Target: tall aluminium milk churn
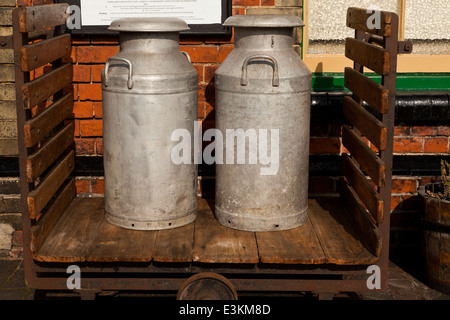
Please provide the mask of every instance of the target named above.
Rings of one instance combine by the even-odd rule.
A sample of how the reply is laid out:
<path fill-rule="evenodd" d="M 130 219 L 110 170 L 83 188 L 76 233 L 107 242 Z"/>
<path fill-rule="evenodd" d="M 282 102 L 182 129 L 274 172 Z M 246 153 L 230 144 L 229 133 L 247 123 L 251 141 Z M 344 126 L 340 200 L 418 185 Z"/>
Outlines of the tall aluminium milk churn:
<path fill-rule="evenodd" d="M 293 48 L 293 28 L 303 26 L 303 22 L 298 17 L 279 15 L 244 15 L 230 17 L 225 21 L 224 26 L 235 27 L 235 47 L 218 69 L 215 76 L 216 98 L 216 128 L 223 135 L 223 165 L 216 160 L 216 187 L 215 214 L 217 219 L 221 224 L 232 228 L 249 231 L 273 231 L 291 229 L 304 224 L 307 214 L 309 153 L 311 73 Z"/>
<path fill-rule="evenodd" d="M 142 19 L 125 19 L 112 21 L 109 30 L 119 31 L 120 51 L 113 57 L 108 60 L 102 74 L 105 188 L 105 218 L 109 223 L 125 228 L 141 230 L 157 230 L 175 228 L 188 224 L 195 220 L 197 213 L 197 168 L 193 160 L 186 164 L 175 164 L 170 157 L 174 142 L 170 141 L 174 130 L 183 129 L 190 133 L 190 137 L 194 136 L 194 123 L 197 119 L 197 89 L 198 75 L 185 54 L 179 50 L 179 32 L 190 29 L 183 20 L 172 18 L 144 18 Z"/>

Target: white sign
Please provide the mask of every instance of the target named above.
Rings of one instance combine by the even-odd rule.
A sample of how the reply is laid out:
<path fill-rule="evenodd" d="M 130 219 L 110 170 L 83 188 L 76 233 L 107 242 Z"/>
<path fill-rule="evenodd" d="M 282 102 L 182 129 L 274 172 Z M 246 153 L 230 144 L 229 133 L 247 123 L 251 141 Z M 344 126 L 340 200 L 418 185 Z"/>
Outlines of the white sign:
<path fill-rule="evenodd" d="M 221 0 L 81 0 L 81 14 L 83 26 L 102 26 L 109 25 L 114 20 L 123 18 L 160 17 L 173 17 L 183 19 L 189 24 L 221 24 L 222 11 Z"/>

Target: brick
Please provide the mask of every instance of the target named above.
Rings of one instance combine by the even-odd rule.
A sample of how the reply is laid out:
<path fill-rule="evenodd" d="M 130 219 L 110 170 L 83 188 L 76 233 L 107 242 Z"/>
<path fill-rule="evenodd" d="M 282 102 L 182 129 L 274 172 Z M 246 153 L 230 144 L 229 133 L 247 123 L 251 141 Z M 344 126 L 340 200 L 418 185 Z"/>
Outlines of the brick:
<path fill-rule="evenodd" d="M 103 139 L 101 138 L 96 138 L 95 141 L 95 153 L 98 155 L 102 155 L 104 154 L 103 143 Z"/>
<path fill-rule="evenodd" d="M 423 147 L 424 139 L 422 138 L 402 138 L 394 137 L 394 153 L 401 153 L 405 152 L 414 153 L 418 153 L 423 152 Z"/>
<path fill-rule="evenodd" d="M 203 120 L 206 116 L 206 109 L 205 104 L 207 103 L 203 101 L 199 101 L 198 104 L 198 120 Z"/>
<path fill-rule="evenodd" d="M 17 123 L 14 121 L 7 120 L 4 120 L 0 121 L 0 137 L 3 138 L 17 138 Z"/>
<path fill-rule="evenodd" d="M 410 127 L 408 126 L 395 126 L 394 129 L 394 136 L 409 136 L 410 134 Z"/>
<path fill-rule="evenodd" d="M 339 138 L 335 137 L 319 138 L 315 137 L 311 137 L 310 140 L 310 153 L 313 154 L 338 154 L 340 153 L 341 143 Z"/>
<path fill-rule="evenodd" d="M 0 156 L 17 156 L 18 154 L 18 140 L 16 139 L 1 139 L 0 137 Z"/>
<path fill-rule="evenodd" d="M 77 179 L 75 183 L 77 192 L 77 194 L 85 193 L 89 193 L 89 181 L 85 179 Z"/>
<path fill-rule="evenodd" d="M 16 0 L 0 0 L 0 6 L 7 7 L 15 7 L 16 5 Z"/>
<path fill-rule="evenodd" d="M 425 136 L 436 135 L 437 133 L 437 131 L 435 127 L 423 126 L 412 126 L 410 130 L 410 135 L 413 136 Z"/>
<path fill-rule="evenodd" d="M 267 14 L 284 15 L 294 15 L 300 17 L 302 17 L 302 9 L 298 8 L 280 7 L 275 8 L 273 7 L 253 7 L 251 8 L 247 8 L 246 13 L 246 14 L 263 15 Z"/>
<path fill-rule="evenodd" d="M 397 179 L 393 178 L 392 183 L 392 193 L 413 193 L 417 192 L 417 180 L 413 179 Z"/>
<path fill-rule="evenodd" d="M 215 73 L 219 66 L 217 65 L 206 65 L 205 68 L 205 73 L 204 80 L 205 82 L 209 82 L 214 81 L 214 79 Z"/>
<path fill-rule="evenodd" d="M 187 52 L 190 56 L 193 63 L 216 63 L 218 60 L 218 50 L 217 46 L 200 46 L 190 47 L 184 46 L 179 48 L 181 49 L 179 50 Z"/>
<path fill-rule="evenodd" d="M 275 0 L 275 6 L 282 7 L 302 7 L 303 3 L 303 1 L 301 0 Z"/>
<path fill-rule="evenodd" d="M 73 81 L 76 82 L 91 82 L 91 66 L 89 65 L 74 65 L 73 68 Z"/>
<path fill-rule="evenodd" d="M 103 118 L 103 113 L 102 102 L 94 102 L 94 115 L 96 119 L 100 119 Z"/>
<path fill-rule="evenodd" d="M 9 63 L 13 64 L 14 62 L 14 50 L 12 49 L 0 49 L 0 63 Z"/>
<path fill-rule="evenodd" d="M 114 56 L 119 50 L 119 46 L 78 46 L 76 55 L 78 63 L 106 63 L 107 58 Z"/>
<path fill-rule="evenodd" d="M 103 134 L 103 121 L 101 120 L 80 120 L 80 136 L 85 137 L 101 137 Z"/>
<path fill-rule="evenodd" d="M 274 6 L 275 4 L 275 0 L 261 0 L 261 6 Z M 298 1 L 300 0 L 296 0 Z"/>
<path fill-rule="evenodd" d="M 99 83 L 95 83 L 87 84 L 81 83 L 79 84 L 78 85 L 78 89 L 79 99 L 82 100 L 86 100 L 101 101 L 102 99 L 102 93 L 101 84 Z"/>
<path fill-rule="evenodd" d="M 0 101 L 15 101 L 16 97 L 15 89 L 15 85 L 13 84 L 0 84 Z"/>
<path fill-rule="evenodd" d="M 74 141 L 75 143 L 75 147 L 76 155 L 94 155 L 95 153 L 95 148 L 94 139 L 79 138 L 75 138 Z"/>
<path fill-rule="evenodd" d="M 13 34 L 13 28 L 11 27 L 0 27 L 0 36 L 9 36 Z"/>
<path fill-rule="evenodd" d="M 437 129 L 437 135 L 444 136 L 450 136 L 450 126 L 438 126 Z"/>
<path fill-rule="evenodd" d="M 75 103 L 74 101 L 73 113 L 75 118 L 92 118 L 93 116 L 94 109 L 93 102 L 87 101 L 76 101 Z"/>
<path fill-rule="evenodd" d="M 14 82 L 15 80 L 15 70 L 14 65 L 0 65 L 0 82 Z"/>
<path fill-rule="evenodd" d="M 95 180 L 91 180 L 91 192 L 93 193 L 100 194 L 104 194 L 104 180 L 100 179 L 93 179 Z"/>
<path fill-rule="evenodd" d="M 260 2 L 260 0 L 232 0 L 232 6 L 259 6 Z"/>
<path fill-rule="evenodd" d="M 13 9 L 9 8 L 0 8 L 0 25 L 3 26 L 11 26 L 12 24 L 12 13 Z"/>
<path fill-rule="evenodd" d="M 449 147 L 449 139 L 446 137 L 440 137 L 438 138 L 427 138 L 425 139 L 424 148 L 424 152 L 429 153 L 445 153 L 448 151 Z"/>
<path fill-rule="evenodd" d="M 101 82 L 101 76 L 103 69 L 104 71 L 105 65 L 103 64 L 99 64 L 101 65 L 92 65 L 92 75 L 91 73 L 92 78 L 92 82 Z"/>
<path fill-rule="evenodd" d="M 0 120 L 15 120 L 17 119 L 17 115 L 15 102 L 9 101 L 0 101 Z"/>
<path fill-rule="evenodd" d="M 234 46 L 221 46 L 219 49 L 219 51 L 218 62 L 221 63 L 225 60 L 228 55 L 234 48 Z"/>
<path fill-rule="evenodd" d="M 198 82 L 203 82 L 204 80 L 204 65 L 193 65 L 193 66 L 196 70 L 198 74 Z"/>

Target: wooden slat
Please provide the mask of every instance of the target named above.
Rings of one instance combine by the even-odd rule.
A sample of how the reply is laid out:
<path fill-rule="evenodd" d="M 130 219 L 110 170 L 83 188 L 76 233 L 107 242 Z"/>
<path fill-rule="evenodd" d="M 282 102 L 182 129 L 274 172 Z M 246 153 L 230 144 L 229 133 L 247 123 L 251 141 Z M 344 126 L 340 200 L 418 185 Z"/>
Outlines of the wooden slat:
<path fill-rule="evenodd" d="M 30 219 L 35 219 L 39 215 L 42 210 L 52 198 L 55 194 L 59 188 L 69 176 L 74 169 L 75 163 L 74 151 L 71 151 L 58 165 L 53 168 L 41 182 L 36 189 L 29 194 L 27 199 L 28 209 Z"/>
<path fill-rule="evenodd" d="M 88 250 L 95 238 L 98 230 L 104 218 L 104 198 L 75 198 L 47 239 L 40 250 L 33 256 L 37 261 L 56 262 L 65 262 L 69 263 L 76 262 L 85 262 Z"/>
<path fill-rule="evenodd" d="M 370 69 L 379 74 L 384 75 L 388 75 L 390 71 L 389 51 L 380 47 L 358 40 L 351 38 L 347 38 L 345 46 L 345 56 L 359 64 L 364 66 Z"/>
<path fill-rule="evenodd" d="M 377 186 L 382 187 L 385 185 L 386 173 L 386 166 L 381 160 L 353 131 L 347 125 L 343 125 L 342 138 L 343 145 L 345 146 L 356 160 L 367 173 L 371 178 L 372 180 Z"/>
<path fill-rule="evenodd" d="M 43 244 L 46 240 L 72 201 L 76 196 L 76 192 L 75 179 L 71 179 L 62 189 L 49 209 L 45 212 L 43 216 L 38 222 L 32 229 L 31 234 L 31 242 L 30 247 L 33 253 L 39 251 Z"/>
<path fill-rule="evenodd" d="M 68 93 L 63 97 L 55 102 L 50 106 L 43 112 L 34 118 L 26 122 L 24 126 L 24 139 L 25 147 L 30 148 L 32 147 L 45 137 L 52 130 L 65 119 L 73 112 L 73 93 Z"/>
<path fill-rule="evenodd" d="M 73 143 L 74 135 L 74 124 L 70 123 L 58 133 L 51 139 L 42 146 L 38 151 L 27 158 L 26 163 L 26 167 L 27 181 L 31 183 L 35 181 L 57 158 Z"/>
<path fill-rule="evenodd" d="M 67 19 L 70 15 L 66 12 L 69 4 L 59 4 L 45 5 L 25 7 L 21 7 L 19 13 L 19 31 L 23 33 L 38 31 L 44 29 L 66 24 Z"/>
<path fill-rule="evenodd" d="M 355 126 L 359 129 L 362 134 L 366 137 L 381 151 L 385 150 L 387 146 L 387 128 L 380 121 L 361 106 L 357 103 L 350 97 L 346 96 L 343 102 L 343 113 L 346 118 Z"/>
<path fill-rule="evenodd" d="M 175 263 L 190 262 L 192 261 L 194 236 L 194 223 L 191 223 L 185 226 L 168 230 L 160 230 L 155 245 L 153 257 L 153 261 L 160 262 Z M 204 199 L 199 201 L 205 201 Z"/>
<path fill-rule="evenodd" d="M 56 69 L 28 83 L 24 84 L 22 89 L 24 102 L 24 108 L 29 109 L 46 100 L 50 97 L 57 92 L 61 90 L 72 82 L 73 74 L 73 68 L 71 63 L 67 63 Z"/>
<path fill-rule="evenodd" d="M 359 265 L 372 264 L 378 261 L 379 258 L 371 254 L 360 241 L 360 234 L 355 229 L 348 217 L 348 213 L 339 198 L 330 198 L 322 199 L 320 198 L 309 203 L 310 211 L 310 218 L 314 229 L 320 242 L 326 257 L 326 263 L 342 265 Z"/>
<path fill-rule="evenodd" d="M 357 96 L 369 104 L 373 108 L 377 111 L 382 114 L 386 114 L 388 112 L 389 100 L 389 91 L 387 88 L 373 80 L 362 74 L 352 68 L 346 67 L 345 69 L 344 82 L 345 86 Z"/>
<path fill-rule="evenodd" d="M 392 31 L 391 26 L 392 17 L 392 13 L 384 11 L 380 11 L 380 28 L 369 28 L 367 23 L 374 13 L 371 11 L 367 12 L 367 9 L 358 8 L 354 7 L 350 7 L 347 11 L 347 16 L 346 23 L 347 27 L 382 36 L 390 36 Z"/>
<path fill-rule="evenodd" d="M 70 34 L 66 34 L 25 46 L 21 48 L 21 58 L 20 60 L 22 71 L 27 72 L 35 69 L 52 62 L 58 59 L 70 56 L 71 52 L 71 39 Z"/>
<path fill-rule="evenodd" d="M 193 261 L 197 262 L 212 263 L 258 263 L 258 257 L 255 235 L 253 232 L 242 231 L 233 229 L 220 225 L 214 217 L 211 210 L 208 206 L 198 207 L 198 216 L 195 223 L 194 245 L 193 256 Z"/>
<path fill-rule="evenodd" d="M 96 233 L 96 235 L 86 250 L 86 261 L 91 262 L 150 262 L 152 258 L 154 246 L 158 231 L 141 231 L 122 228 L 111 224 L 103 219 Z"/>
<path fill-rule="evenodd" d="M 309 217 L 309 215 L 305 223 L 305 224 L 297 228 L 289 230 L 276 232 L 257 232 L 256 235 L 259 255 L 262 263 L 287 264 L 320 264 L 326 262 L 325 258 L 326 258 L 319 241 L 316 235 Z M 308 202 L 314 201 L 313 199 Z"/>
<path fill-rule="evenodd" d="M 380 195 L 374 188 L 371 183 L 361 171 L 354 162 L 347 154 L 343 154 L 342 159 L 343 157 L 343 172 L 350 184 L 355 190 L 359 197 L 373 216 L 379 222 L 383 220 L 383 201 Z"/>
<path fill-rule="evenodd" d="M 363 241 L 371 253 L 378 257 L 380 256 L 381 249 L 382 245 L 382 239 L 381 232 L 374 223 L 372 218 L 367 211 L 360 202 L 358 197 L 353 189 L 344 181 L 341 191 L 341 196 L 345 204 L 347 209 L 352 213 L 351 218 L 360 234 Z M 380 224 L 383 221 L 379 221 Z"/>

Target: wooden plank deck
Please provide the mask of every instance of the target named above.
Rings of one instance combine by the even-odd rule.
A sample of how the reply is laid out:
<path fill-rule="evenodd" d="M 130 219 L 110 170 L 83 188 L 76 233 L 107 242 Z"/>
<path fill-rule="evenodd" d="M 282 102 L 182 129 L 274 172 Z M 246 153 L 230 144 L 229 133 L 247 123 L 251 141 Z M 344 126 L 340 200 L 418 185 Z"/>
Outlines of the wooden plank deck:
<path fill-rule="evenodd" d="M 338 198 L 309 199 L 308 219 L 303 226 L 291 230 L 272 232 L 251 232 L 236 230 L 220 225 L 213 216 L 213 205 L 202 198 L 199 202 L 198 216 L 195 222 L 180 228 L 158 231 L 143 231 L 129 230 L 113 226 L 104 219 L 104 200 L 100 198 L 75 198 L 40 249 L 35 251 L 33 259 L 43 262 L 138 262 L 186 262 L 248 264 L 266 263 L 275 264 L 311 264 L 364 265 L 374 263 L 379 259 L 366 249 L 348 218 L 345 208 Z"/>

